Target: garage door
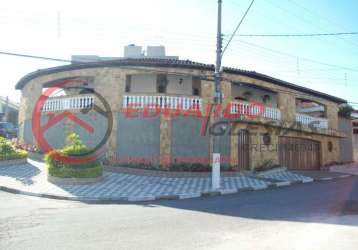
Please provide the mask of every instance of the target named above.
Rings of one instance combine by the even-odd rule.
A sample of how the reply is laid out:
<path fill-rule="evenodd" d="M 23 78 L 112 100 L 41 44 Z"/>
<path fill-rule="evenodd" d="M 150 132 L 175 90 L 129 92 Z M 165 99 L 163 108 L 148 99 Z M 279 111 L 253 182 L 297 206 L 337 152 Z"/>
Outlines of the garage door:
<path fill-rule="evenodd" d="M 279 157 L 280 165 L 289 168 L 287 169 L 306 170 L 318 170 L 320 167 L 320 143 L 312 140 L 299 138 L 289 137 L 279 137 Z"/>

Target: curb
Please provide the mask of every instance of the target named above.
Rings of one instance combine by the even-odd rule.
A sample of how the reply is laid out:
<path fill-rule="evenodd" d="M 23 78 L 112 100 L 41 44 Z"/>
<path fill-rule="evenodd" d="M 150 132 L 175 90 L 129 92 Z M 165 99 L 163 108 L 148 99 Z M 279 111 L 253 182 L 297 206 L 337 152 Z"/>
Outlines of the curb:
<path fill-rule="evenodd" d="M 107 197 L 102 198 L 96 197 L 73 197 L 65 196 L 43 193 L 39 193 L 29 192 L 3 186 L 0 186 L 0 191 L 8 192 L 9 193 L 50 199 L 61 200 L 76 201 L 90 203 L 133 203 L 140 202 L 157 201 L 174 200 L 178 200 L 198 198 L 203 198 L 219 196 L 224 195 L 234 194 L 247 191 L 254 191 L 267 189 L 271 186 L 267 185 L 265 186 L 264 185 L 257 187 L 248 187 L 237 189 L 233 189 L 213 191 L 208 191 L 204 192 L 175 195 L 146 196 L 134 197 L 130 196 L 126 197 L 113 198 Z"/>
<path fill-rule="evenodd" d="M 351 177 L 355 175 L 347 174 L 342 174 L 342 175 L 334 177 L 328 177 L 314 178 L 314 181 L 328 181 L 336 179 L 341 179 Z"/>
<path fill-rule="evenodd" d="M 7 167 L 16 165 L 25 164 L 27 163 L 27 158 L 22 158 L 18 159 L 4 160 L 0 161 L 0 167 Z"/>
<path fill-rule="evenodd" d="M 275 183 L 271 183 L 255 187 L 246 187 L 238 189 L 216 190 L 197 193 L 192 193 L 176 195 L 165 195 L 155 196 L 151 195 L 138 197 L 133 197 L 133 196 L 113 198 L 107 197 L 99 198 L 101 197 L 73 197 L 57 195 L 50 194 L 44 193 L 39 193 L 29 192 L 3 186 L 0 186 L 0 190 L 5 192 L 29 196 L 60 200 L 76 201 L 96 204 L 111 203 L 133 203 L 140 202 L 173 200 L 177 200 L 197 198 L 203 198 L 219 196 L 225 195 L 236 194 L 242 192 L 263 190 L 271 188 L 280 188 L 285 187 L 296 184 L 301 184 L 310 183 L 316 181 L 325 181 L 329 180 L 345 178 L 353 176 L 354 175 L 345 174 L 340 176 L 314 179 L 309 177 L 305 180 L 295 181 L 280 181 Z"/>
<path fill-rule="evenodd" d="M 336 178 L 346 178 L 354 176 L 350 174 L 345 174 L 343 175 L 342 175 Z"/>

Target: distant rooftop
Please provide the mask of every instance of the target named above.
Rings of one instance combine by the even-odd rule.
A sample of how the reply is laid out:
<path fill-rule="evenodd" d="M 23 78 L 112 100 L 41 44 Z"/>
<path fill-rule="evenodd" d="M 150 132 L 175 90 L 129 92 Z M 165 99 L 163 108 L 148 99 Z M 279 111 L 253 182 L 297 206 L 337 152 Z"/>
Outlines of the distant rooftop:
<path fill-rule="evenodd" d="M 134 44 L 131 44 L 124 47 L 124 56 L 122 57 L 102 57 L 95 55 L 72 55 L 72 63 L 84 63 L 93 62 L 110 61 L 122 59 L 132 59 L 130 58 L 137 59 L 149 58 L 158 59 L 172 59 L 177 60 L 180 58 L 177 56 L 167 56 L 165 46 L 159 45 L 161 46 L 147 46 L 147 50 L 143 50 L 142 46 L 138 46 Z"/>
<path fill-rule="evenodd" d="M 355 110 L 351 113 L 351 117 L 354 119 L 358 119 L 358 110 Z"/>

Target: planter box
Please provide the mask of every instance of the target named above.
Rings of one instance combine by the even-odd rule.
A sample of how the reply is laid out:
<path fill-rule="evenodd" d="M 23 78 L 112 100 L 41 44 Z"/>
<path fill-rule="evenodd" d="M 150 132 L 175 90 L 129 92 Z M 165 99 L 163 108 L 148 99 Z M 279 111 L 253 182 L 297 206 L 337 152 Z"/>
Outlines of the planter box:
<path fill-rule="evenodd" d="M 0 161 L 0 167 L 10 166 L 13 165 L 26 164 L 27 162 L 27 158 L 22 158 L 20 159 L 6 160 Z"/>
<path fill-rule="evenodd" d="M 34 160 L 43 162 L 44 154 L 40 153 L 30 152 L 28 152 L 28 158 Z"/>

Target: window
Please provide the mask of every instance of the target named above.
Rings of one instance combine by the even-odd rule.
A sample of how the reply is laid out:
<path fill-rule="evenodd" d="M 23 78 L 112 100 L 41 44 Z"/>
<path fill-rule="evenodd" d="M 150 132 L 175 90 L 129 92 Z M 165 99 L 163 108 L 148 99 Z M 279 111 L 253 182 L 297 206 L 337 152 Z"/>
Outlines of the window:
<path fill-rule="evenodd" d="M 235 100 L 239 101 L 243 101 L 247 102 L 248 100 L 249 99 L 242 97 L 238 96 L 234 98 Z"/>
<path fill-rule="evenodd" d="M 131 75 L 127 75 L 126 78 L 125 88 L 125 92 L 129 93 L 130 91 L 131 93 L 131 83 L 132 77 Z"/>
<path fill-rule="evenodd" d="M 328 151 L 331 152 L 333 151 L 333 144 L 330 140 L 328 143 Z"/>
<path fill-rule="evenodd" d="M 269 133 L 265 133 L 264 135 L 263 133 L 263 142 L 265 146 L 270 145 L 271 141 L 271 137 Z"/>
<path fill-rule="evenodd" d="M 353 132 L 354 134 L 358 134 L 358 129 L 354 129 Z"/>
<path fill-rule="evenodd" d="M 358 122 L 353 122 L 353 127 L 358 127 Z"/>
<path fill-rule="evenodd" d="M 193 95 L 196 96 L 200 96 L 200 92 L 198 88 L 193 88 Z"/>
<path fill-rule="evenodd" d="M 196 96 L 200 96 L 201 94 L 201 82 L 200 78 L 193 78 L 192 83 L 192 95 Z"/>
<path fill-rule="evenodd" d="M 264 104 L 266 104 L 271 100 L 271 96 L 266 94 L 261 97 Z"/>
<path fill-rule="evenodd" d="M 160 93 L 166 93 L 167 89 L 168 82 L 167 75 L 157 75 L 157 92 Z"/>

